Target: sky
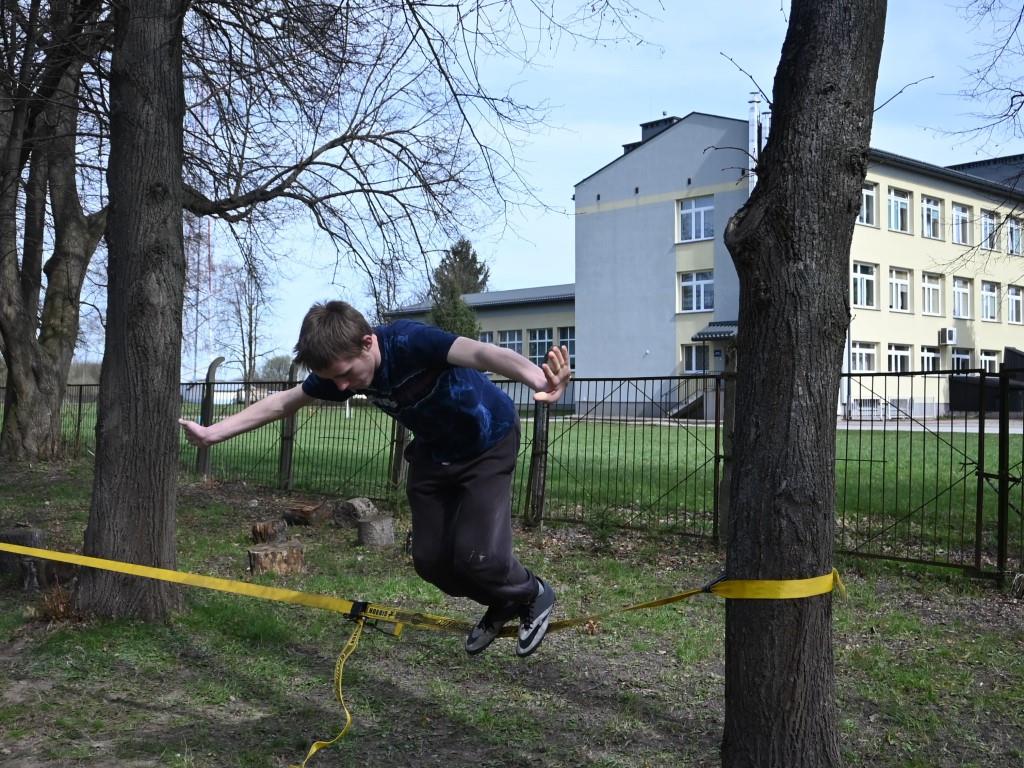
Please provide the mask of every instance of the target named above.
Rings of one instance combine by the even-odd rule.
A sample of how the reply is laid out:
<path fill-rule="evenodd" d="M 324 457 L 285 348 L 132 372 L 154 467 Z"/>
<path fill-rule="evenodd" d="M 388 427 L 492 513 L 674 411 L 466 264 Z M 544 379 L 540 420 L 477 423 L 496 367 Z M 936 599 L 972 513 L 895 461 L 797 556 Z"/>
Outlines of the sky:
<path fill-rule="evenodd" d="M 464 233 L 490 268 L 491 291 L 572 282 L 574 278 L 572 198 L 574 184 L 614 159 L 624 143 L 640 140 L 639 124 L 666 115 L 684 116 L 695 111 L 746 119 L 753 79 L 769 97 L 787 24 L 787 8 L 777 0 L 696 3 L 685 0 L 664 0 L 664 10 L 655 1 L 646 3 L 655 17 L 635 27 L 648 44 L 594 46 L 564 44 L 541 60 L 533 70 L 506 72 L 520 99 L 550 104 L 549 129 L 533 136 L 516 157 L 539 198 L 551 209 L 512 212 L 507 227 Z M 1024 152 L 1020 142 L 973 142 L 955 132 L 977 126 L 980 106 L 961 97 L 989 30 L 965 19 L 959 5 L 937 0 L 890 0 L 875 105 L 899 95 L 875 113 L 871 146 L 940 165 Z M 357 274 L 335 271 L 334 251 L 311 231 L 297 229 L 289 234 L 292 256 L 285 264 L 283 276 L 273 290 L 273 319 L 269 322 L 266 350 L 288 355 L 305 312 L 315 300 L 342 298 L 365 310 L 371 306 Z"/>

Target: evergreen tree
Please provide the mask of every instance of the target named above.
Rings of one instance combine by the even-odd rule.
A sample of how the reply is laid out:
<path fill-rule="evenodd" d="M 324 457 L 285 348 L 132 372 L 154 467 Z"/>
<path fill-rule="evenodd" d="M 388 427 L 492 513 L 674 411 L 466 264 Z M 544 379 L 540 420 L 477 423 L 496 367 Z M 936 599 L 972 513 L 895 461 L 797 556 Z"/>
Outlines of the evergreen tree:
<path fill-rule="evenodd" d="M 444 255 L 433 274 L 435 296 L 453 294 L 458 295 L 482 292 L 486 290 L 489 277 L 489 269 L 479 258 L 470 241 L 463 237 L 458 240 Z"/>
<path fill-rule="evenodd" d="M 478 338 L 480 330 L 475 314 L 462 298 L 464 294 L 486 291 L 489 269 L 479 258 L 470 241 L 461 237 L 444 255 L 433 273 L 433 284 L 431 292 L 432 307 L 428 320 L 433 324 L 447 331 L 471 338 Z"/>

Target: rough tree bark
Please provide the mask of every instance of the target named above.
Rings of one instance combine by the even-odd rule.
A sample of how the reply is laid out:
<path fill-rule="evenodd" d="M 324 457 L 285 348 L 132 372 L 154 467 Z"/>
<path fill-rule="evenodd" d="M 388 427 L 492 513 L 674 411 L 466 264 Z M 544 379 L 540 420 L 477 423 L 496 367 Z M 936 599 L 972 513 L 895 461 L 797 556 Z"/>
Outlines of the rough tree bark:
<path fill-rule="evenodd" d="M 731 578 L 782 579 L 818 576 L 832 569 L 836 408 L 842 352 L 848 321 L 849 252 L 866 166 L 886 8 L 886 0 L 794 0 L 774 87 L 771 134 L 757 165 L 758 183 L 750 199 L 729 224 L 724 238 L 735 262 L 741 286 L 738 340 L 738 372 L 727 568 Z M 839 765 L 831 627 L 831 595 L 788 601 L 729 600 L 726 609 L 726 710 L 721 762 L 725 768 L 760 766 L 820 768 Z"/>
<path fill-rule="evenodd" d="M 10 58 L 2 69 L 7 84 L 18 81 L 18 89 L 1 88 L 11 118 L 0 122 L 0 341 L 9 374 L 0 444 L 0 459 L 37 461 L 53 458 L 60 450 L 60 406 L 79 328 L 79 300 L 86 267 L 103 231 L 105 211 L 85 215 L 77 190 L 78 87 L 83 64 L 98 47 L 99 2 L 69 3 L 53 1 L 26 29 L 15 59 L 32 59 L 32 51 L 45 50 L 38 68 L 16 68 Z M 49 192 L 53 252 L 45 262 L 47 198 Z M 19 247 L 18 206 L 22 185 L 19 180 L 27 175 L 24 185 L 23 237 Z"/>
<path fill-rule="evenodd" d="M 99 397 L 94 490 L 84 545 L 87 554 L 170 568 L 175 567 L 175 519 L 178 441 L 177 424 L 182 302 L 185 268 L 182 221 L 182 152 L 184 101 L 181 54 L 184 0 L 123 0 L 114 5 L 114 45 L 111 64 L 111 145 L 108 179 L 110 206 L 106 236 L 109 256 L 107 330 Z M 178 605 L 179 592 L 169 584 L 91 570 L 83 574 L 77 597 L 80 612 L 161 620 Z"/>

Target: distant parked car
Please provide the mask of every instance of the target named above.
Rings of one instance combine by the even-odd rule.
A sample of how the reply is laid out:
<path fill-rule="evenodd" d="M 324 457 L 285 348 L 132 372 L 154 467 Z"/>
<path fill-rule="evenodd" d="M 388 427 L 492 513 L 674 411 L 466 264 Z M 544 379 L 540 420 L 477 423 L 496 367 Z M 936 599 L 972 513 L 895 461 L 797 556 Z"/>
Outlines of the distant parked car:
<path fill-rule="evenodd" d="M 248 398 L 245 386 L 239 389 L 235 394 L 235 403 L 249 405 L 261 399 L 278 390 L 278 387 L 266 384 L 251 384 L 248 389 Z"/>
<path fill-rule="evenodd" d="M 205 387 L 205 382 L 189 382 L 181 384 L 180 393 L 182 402 L 198 404 L 202 404 Z M 241 390 L 225 390 L 217 389 L 215 384 L 213 395 L 213 405 L 227 405 L 241 402 Z"/>

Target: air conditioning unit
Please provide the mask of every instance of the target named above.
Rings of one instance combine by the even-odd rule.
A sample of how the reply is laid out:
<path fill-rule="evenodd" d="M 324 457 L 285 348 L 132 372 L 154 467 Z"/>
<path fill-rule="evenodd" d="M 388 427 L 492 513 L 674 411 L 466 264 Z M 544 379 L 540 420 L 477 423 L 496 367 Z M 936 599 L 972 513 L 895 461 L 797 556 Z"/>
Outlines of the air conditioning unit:
<path fill-rule="evenodd" d="M 940 328 L 938 334 L 938 344 L 941 346 L 946 346 L 955 345 L 957 342 L 957 328 Z"/>

